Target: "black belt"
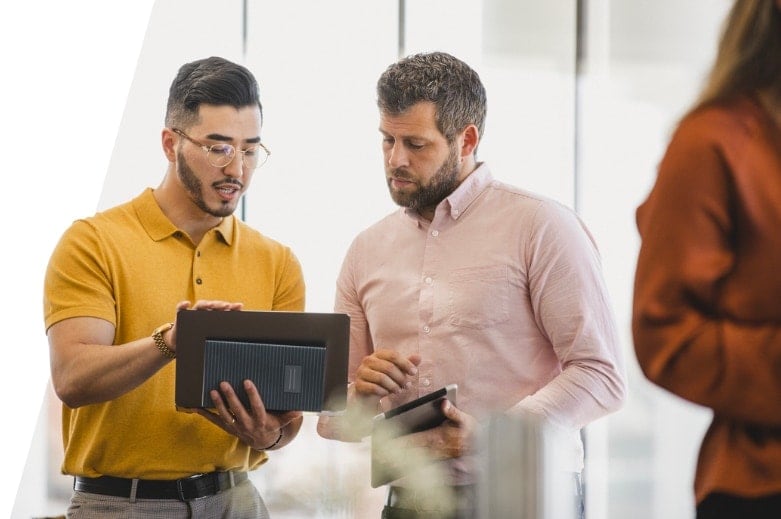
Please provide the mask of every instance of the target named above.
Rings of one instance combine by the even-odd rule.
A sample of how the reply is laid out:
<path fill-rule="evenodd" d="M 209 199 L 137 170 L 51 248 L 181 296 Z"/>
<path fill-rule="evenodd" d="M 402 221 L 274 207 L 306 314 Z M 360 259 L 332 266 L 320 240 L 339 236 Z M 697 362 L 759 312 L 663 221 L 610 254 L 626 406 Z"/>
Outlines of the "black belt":
<path fill-rule="evenodd" d="M 394 518 L 448 518 L 474 517 L 476 502 L 476 489 L 474 485 L 462 485 L 447 487 L 431 487 L 420 489 L 412 489 L 390 485 L 383 517 Z"/>
<path fill-rule="evenodd" d="M 133 482 L 136 482 L 135 499 L 174 499 L 182 501 L 186 501 L 214 495 L 220 492 L 231 488 L 247 480 L 248 476 L 246 472 L 212 472 L 175 480 L 138 480 L 106 476 L 94 478 L 76 477 L 74 481 L 74 490 L 83 492 L 129 498 L 131 497 Z"/>

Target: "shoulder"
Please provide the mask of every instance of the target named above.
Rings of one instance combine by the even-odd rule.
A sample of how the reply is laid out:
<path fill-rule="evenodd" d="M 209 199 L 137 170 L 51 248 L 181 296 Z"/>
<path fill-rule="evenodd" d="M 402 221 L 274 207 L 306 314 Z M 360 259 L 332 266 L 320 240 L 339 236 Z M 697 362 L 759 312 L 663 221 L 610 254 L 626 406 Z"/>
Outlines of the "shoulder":
<path fill-rule="evenodd" d="M 517 228 L 526 238 L 527 245 L 533 249 L 544 244 L 555 247 L 572 247 L 577 243 L 588 244 L 589 247 L 596 247 L 594 237 L 583 220 L 571 207 L 553 198 L 518 187 L 494 180 L 488 188 L 486 193 L 490 198 L 484 206 L 490 207 L 498 225 L 504 225 L 508 222 L 516 222 Z"/>
<path fill-rule="evenodd" d="M 762 129 L 764 125 L 765 114 L 756 101 L 748 97 L 742 97 L 731 100 L 709 103 L 695 109 L 684 116 L 679 122 L 674 131 L 673 141 L 699 142 L 705 144 L 710 144 L 750 137 Z"/>
<path fill-rule="evenodd" d="M 123 204 L 98 212 L 90 216 L 86 216 L 73 221 L 64 232 L 62 236 L 62 240 L 75 240 L 92 238 L 96 239 L 102 236 L 114 236 L 120 233 L 121 229 L 127 228 L 128 224 L 131 220 L 137 220 L 134 216 L 134 212 L 131 201 Z"/>
<path fill-rule="evenodd" d="M 523 217 L 528 221 L 548 221 L 552 219 L 578 220 L 578 216 L 573 209 L 556 199 L 499 181 L 495 180 L 487 188 L 487 196 L 491 198 L 490 205 L 511 210 Z"/>

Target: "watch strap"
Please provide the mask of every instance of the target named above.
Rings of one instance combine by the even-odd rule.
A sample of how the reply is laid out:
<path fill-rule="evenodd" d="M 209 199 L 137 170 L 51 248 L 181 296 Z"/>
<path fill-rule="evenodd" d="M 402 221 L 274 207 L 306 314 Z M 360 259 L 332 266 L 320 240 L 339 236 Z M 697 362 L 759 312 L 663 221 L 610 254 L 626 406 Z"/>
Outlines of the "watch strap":
<path fill-rule="evenodd" d="M 169 348 L 165 341 L 162 334 L 174 327 L 174 323 L 167 323 L 154 330 L 152 336 L 154 340 L 155 344 L 163 356 L 167 358 L 172 359 L 176 357 L 176 352 Z"/>

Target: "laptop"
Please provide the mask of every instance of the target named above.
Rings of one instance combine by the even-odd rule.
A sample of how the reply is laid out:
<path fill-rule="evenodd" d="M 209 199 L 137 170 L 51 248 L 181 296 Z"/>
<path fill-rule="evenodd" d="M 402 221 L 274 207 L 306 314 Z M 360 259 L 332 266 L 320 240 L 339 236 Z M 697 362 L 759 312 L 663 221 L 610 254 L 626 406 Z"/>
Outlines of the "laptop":
<path fill-rule="evenodd" d="M 284 312 L 278 311 L 230 311 L 180 310 L 177 315 L 177 344 L 175 402 L 178 407 L 191 408 L 214 408 L 209 392 L 223 381 L 229 382 L 244 405 L 249 407 L 249 399 L 243 388 L 243 381 L 248 379 L 254 382 L 268 411 L 285 411 L 338 412 L 344 410 L 346 404 L 348 355 L 349 351 L 349 315 L 337 313 Z"/>

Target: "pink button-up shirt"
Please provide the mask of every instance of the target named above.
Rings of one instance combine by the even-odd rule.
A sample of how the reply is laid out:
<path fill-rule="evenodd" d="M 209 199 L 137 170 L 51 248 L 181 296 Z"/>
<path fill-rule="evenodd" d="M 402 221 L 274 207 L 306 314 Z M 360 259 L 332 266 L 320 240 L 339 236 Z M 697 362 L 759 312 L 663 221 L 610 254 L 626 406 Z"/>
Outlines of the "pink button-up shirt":
<path fill-rule="evenodd" d="M 348 251 L 338 281 L 335 310 L 351 316 L 350 381 L 362 359 L 376 348 L 389 348 L 423 357 L 413 387 L 383 400 L 385 410 L 453 383 L 458 384 L 457 407 L 481 420 L 493 413 L 531 411 L 570 432 L 570 469 L 580 471 L 584 457 L 577 429 L 621 406 L 626 388 L 615 324 L 601 272 L 597 249 L 585 226 L 571 210 L 558 203 L 495 181 L 486 165 L 479 166 L 437 209 L 430 223 L 413 211 L 400 209 L 359 234 Z"/>

